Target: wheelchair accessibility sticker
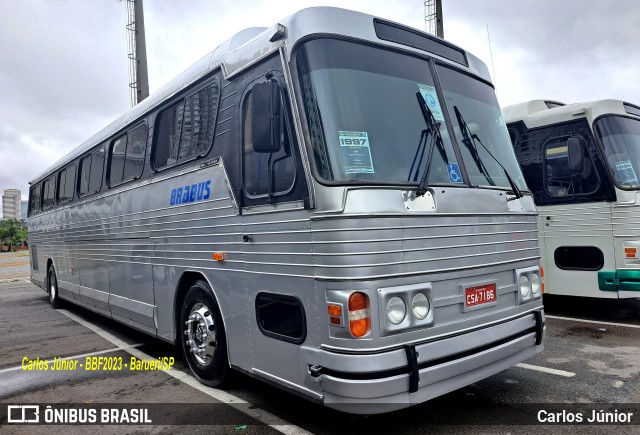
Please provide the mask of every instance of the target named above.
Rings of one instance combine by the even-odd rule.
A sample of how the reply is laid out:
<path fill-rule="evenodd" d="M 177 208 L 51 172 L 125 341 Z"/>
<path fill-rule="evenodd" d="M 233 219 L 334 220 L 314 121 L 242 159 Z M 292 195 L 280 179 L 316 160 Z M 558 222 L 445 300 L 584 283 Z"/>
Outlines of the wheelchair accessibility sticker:
<path fill-rule="evenodd" d="M 455 183 L 463 183 L 463 181 L 459 167 L 457 163 L 448 163 L 447 166 L 447 170 L 449 177 L 450 182 Z"/>

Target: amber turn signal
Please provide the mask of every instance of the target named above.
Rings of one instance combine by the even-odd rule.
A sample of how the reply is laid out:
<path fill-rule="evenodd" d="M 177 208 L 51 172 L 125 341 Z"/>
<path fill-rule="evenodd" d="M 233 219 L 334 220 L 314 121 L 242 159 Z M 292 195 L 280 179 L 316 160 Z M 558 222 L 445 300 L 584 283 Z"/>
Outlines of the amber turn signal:
<path fill-rule="evenodd" d="M 349 325 L 351 334 L 355 337 L 361 337 L 367 334 L 370 328 L 369 305 L 369 300 L 367 295 L 361 292 L 355 292 L 349 296 Z"/>

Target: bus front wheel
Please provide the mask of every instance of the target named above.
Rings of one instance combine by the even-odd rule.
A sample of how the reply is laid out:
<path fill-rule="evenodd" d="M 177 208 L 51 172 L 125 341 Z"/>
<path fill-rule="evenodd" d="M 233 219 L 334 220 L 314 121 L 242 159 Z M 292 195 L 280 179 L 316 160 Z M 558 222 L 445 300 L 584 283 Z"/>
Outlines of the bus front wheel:
<path fill-rule="evenodd" d="M 51 306 L 55 309 L 61 308 L 62 302 L 59 297 L 57 281 L 55 270 L 53 265 L 50 265 L 48 273 L 48 287 L 49 299 Z"/>
<path fill-rule="evenodd" d="M 180 327 L 184 356 L 192 372 L 203 383 L 212 387 L 220 386 L 228 375 L 229 367 L 225 332 L 220 311 L 209 286 L 205 281 L 196 281 L 188 290 L 182 305 L 180 321 Z"/>

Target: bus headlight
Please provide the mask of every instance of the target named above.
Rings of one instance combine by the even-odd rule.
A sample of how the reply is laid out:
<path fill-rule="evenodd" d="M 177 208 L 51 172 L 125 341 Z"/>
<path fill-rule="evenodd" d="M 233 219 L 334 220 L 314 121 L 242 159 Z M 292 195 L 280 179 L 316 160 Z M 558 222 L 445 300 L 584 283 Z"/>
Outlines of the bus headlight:
<path fill-rule="evenodd" d="M 405 319 L 406 313 L 406 306 L 404 300 L 399 297 L 395 296 L 390 298 L 387 304 L 387 316 L 389 320 L 392 324 L 397 325 L 401 323 Z"/>
<path fill-rule="evenodd" d="M 412 304 L 412 311 L 415 318 L 419 320 L 422 320 L 426 318 L 429 312 L 430 308 L 430 303 L 428 297 L 423 293 L 418 293 L 413 297 Z"/>
<path fill-rule="evenodd" d="M 538 297 L 540 296 L 541 288 L 541 279 L 538 274 L 532 272 L 531 277 L 531 290 L 533 294 L 534 297 Z"/>
<path fill-rule="evenodd" d="M 519 280 L 520 290 L 520 291 L 522 298 L 527 298 L 531 290 L 531 284 L 529 278 L 525 275 L 521 275 Z"/>

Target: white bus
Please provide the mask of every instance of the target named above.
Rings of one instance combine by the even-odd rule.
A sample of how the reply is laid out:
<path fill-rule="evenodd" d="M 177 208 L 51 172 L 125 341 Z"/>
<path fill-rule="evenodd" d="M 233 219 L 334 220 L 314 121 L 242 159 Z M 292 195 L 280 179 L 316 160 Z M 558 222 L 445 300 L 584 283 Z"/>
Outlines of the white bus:
<path fill-rule="evenodd" d="M 550 294 L 607 298 L 635 298 L 640 296 L 640 195 L 640 182 L 637 175 L 640 168 L 640 107 L 619 100 L 604 100 L 566 105 L 556 101 L 535 100 L 503 108 L 503 112 L 518 159 L 539 211 L 539 232 L 546 284 L 545 291 Z"/>
<path fill-rule="evenodd" d="M 173 343 L 180 343 L 193 374 L 207 385 L 221 385 L 231 367 L 329 407 L 357 413 L 376 413 L 411 406 L 494 374 L 541 352 L 544 329 L 535 206 L 518 167 L 485 64 L 463 49 L 412 28 L 364 14 L 333 8 L 311 8 L 299 12 L 268 28 L 247 29 L 234 36 L 173 81 L 61 159 L 31 182 L 29 228 L 32 265 L 31 280 L 47 291 L 54 308 L 64 299 Z"/>

